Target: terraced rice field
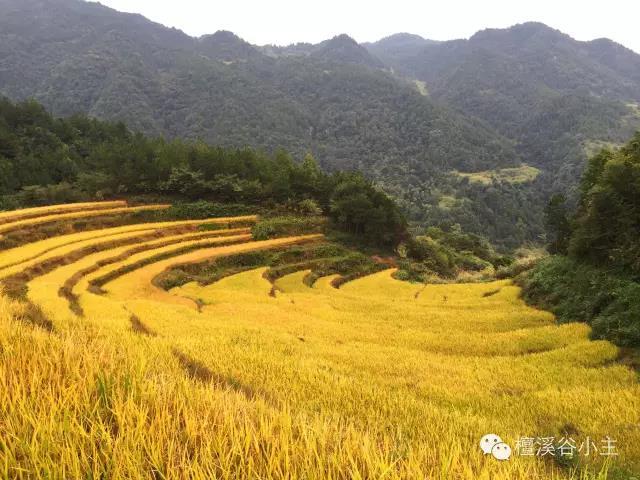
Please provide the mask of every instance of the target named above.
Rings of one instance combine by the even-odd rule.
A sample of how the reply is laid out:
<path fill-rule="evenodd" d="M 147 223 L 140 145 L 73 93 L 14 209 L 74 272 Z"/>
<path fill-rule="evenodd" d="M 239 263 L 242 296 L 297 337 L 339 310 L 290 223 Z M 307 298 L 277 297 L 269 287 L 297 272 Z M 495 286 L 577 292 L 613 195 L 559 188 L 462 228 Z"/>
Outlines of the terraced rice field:
<path fill-rule="evenodd" d="M 312 271 L 301 270 L 270 283 L 266 266 L 229 276 L 207 286 L 191 282 L 167 291 L 158 286 L 157 276 L 178 265 L 193 264 L 233 255 L 322 241 L 320 234 L 253 242 L 248 228 L 236 225 L 256 220 L 252 217 L 141 224 L 62 235 L 0 252 L 0 281 L 12 296 L 0 296 L 0 478 L 235 478 L 476 479 L 629 478 L 640 468 L 640 387 L 636 373 L 616 361 L 618 349 L 605 341 L 589 341 L 589 328 L 582 324 L 556 325 L 552 314 L 526 307 L 511 281 L 450 285 L 416 285 L 395 280 L 391 269 L 333 287 L 338 276 L 322 277 L 311 288 L 303 282 Z M 582 450 L 564 466 L 550 454 L 524 455 L 517 447 L 518 439 L 563 437 L 598 450 Z M 511 459 L 502 462 L 481 453 L 478 441 L 486 433 L 496 433 L 514 449 Z M 13 223 L 79 214 L 75 206 L 5 215 Z M 128 207 L 83 207 L 87 213 Z M 219 230 L 197 229 L 203 223 L 219 223 Z M 611 455 L 602 455 L 606 437 Z"/>
<path fill-rule="evenodd" d="M 93 202 L 66 204 L 32 208 L 13 211 L 0 212 L 0 224 L 4 224 L 15 221 L 38 217 L 43 217 L 48 215 L 59 214 L 89 210 L 95 210 L 125 207 L 128 205 L 123 201 L 112 201 L 110 202 Z"/>
<path fill-rule="evenodd" d="M 154 211 L 166 209 L 171 205 L 148 205 L 146 206 L 110 208 L 101 208 L 89 210 L 72 211 L 68 213 L 56 213 L 33 217 L 29 216 L 25 218 L 21 217 L 15 219 L 11 219 L 6 223 L 0 224 L 0 234 L 25 228 L 50 223 L 78 219 L 84 219 L 103 216 L 142 212 L 147 211 Z"/>

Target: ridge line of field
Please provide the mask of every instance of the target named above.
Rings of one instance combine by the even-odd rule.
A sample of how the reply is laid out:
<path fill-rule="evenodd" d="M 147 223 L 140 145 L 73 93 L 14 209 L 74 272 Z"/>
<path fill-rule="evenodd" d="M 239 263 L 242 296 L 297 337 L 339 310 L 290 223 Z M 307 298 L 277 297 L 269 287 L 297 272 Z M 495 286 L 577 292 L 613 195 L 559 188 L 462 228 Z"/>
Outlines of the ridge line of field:
<path fill-rule="evenodd" d="M 193 236 L 184 236 L 180 238 L 177 237 L 170 241 L 161 245 L 153 244 L 136 246 L 118 255 L 97 262 L 92 266 L 79 271 L 65 281 L 65 283 L 59 288 L 58 294 L 69 302 L 70 309 L 79 316 L 85 316 L 78 301 L 78 295 L 73 292 L 74 288 L 81 279 L 87 275 L 93 273 L 110 264 L 121 262 L 133 255 L 149 250 L 166 247 L 172 245 L 184 243 L 185 239 L 193 240 L 209 238 L 223 238 L 243 233 L 248 234 L 250 229 L 244 228 L 242 229 L 233 229 L 210 232 L 202 232 Z"/>
<path fill-rule="evenodd" d="M 0 226 L 0 234 L 5 234 L 8 232 L 19 230 L 24 227 L 39 226 L 50 223 L 54 223 L 59 221 L 98 217 L 118 214 L 135 213 L 170 209 L 171 205 L 161 205 L 148 205 L 133 207 L 128 207 L 100 210 L 94 210 L 81 212 L 77 212 L 39 217 L 8 223 Z"/>
<path fill-rule="evenodd" d="M 106 201 L 104 202 L 90 202 L 67 204 L 63 204 L 51 206 L 29 208 L 4 212 L 0 212 L 0 226 L 17 220 L 24 220 L 41 216 L 58 214 L 63 212 L 68 213 L 78 210 L 96 210 L 120 207 L 127 207 L 127 201 Z"/>
<path fill-rule="evenodd" d="M 246 216 L 242 217 L 223 217 L 200 220 L 189 220 L 145 223 L 99 229 L 73 233 L 49 238 L 40 241 L 33 244 L 29 244 L 32 249 L 34 244 L 43 243 L 53 243 L 53 246 L 44 249 L 35 254 L 30 257 L 24 257 L 19 261 L 12 263 L 0 265 L 0 271 L 34 260 L 55 250 L 78 243 L 101 239 L 122 234 L 156 230 L 168 230 L 186 227 L 197 228 L 201 226 L 219 225 L 228 228 L 232 228 L 234 224 L 255 220 L 256 216 Z M 24 245 L 0 252 L 0 259 L 5 255 L 12 256 L 25 249 Z M 78 237 L 78 239 L 67 242 L 63 240 L 69 237 Z M 104 232 L 106 231 L 110 232 L 105 234 L 93 235 L 97 232 Z M 56 243 L 61 241 L 64 243 Z"/>

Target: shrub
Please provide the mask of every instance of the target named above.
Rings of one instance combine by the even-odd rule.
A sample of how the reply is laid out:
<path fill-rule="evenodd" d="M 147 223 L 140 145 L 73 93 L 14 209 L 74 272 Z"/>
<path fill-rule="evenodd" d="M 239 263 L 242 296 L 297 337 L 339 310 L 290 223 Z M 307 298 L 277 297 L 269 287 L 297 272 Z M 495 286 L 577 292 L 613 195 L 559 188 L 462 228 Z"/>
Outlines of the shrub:
<path fill-rule="evenodd" d="M 424 236 L 410 240 L 407 244 L 407 257 L 408 257 L 422 264 L 421 271 L 424 272 L 430 271 L 445 276 L 453 276 L 455 267 L 453 256 L 451 251 L 430 237 Z"/>
<path fill-rule="evenodd" d="M 242 204 L 227 204 L 205 201 L 199 201 L 192 203 L 179 203 L 172 206 L 167 213 L 170 218 L 181 219 L 203 219 L 215 217 L 237 216 L 253 214 L 256 209 Z"/>
<path fill-rule="evenodd" d="M 572 257 L 606 267 L 622 269 L 635 274 L 640 274 L 640 190 L 640 131 L 627 145 L 613 152 L 605 150 L 590 159 L 583 176 L 580 188 L 580 198 L 578 211 L 573 223 L 573 228 L 569 245 L 569 252 Z"/>
<path fill-rule="evenodd" d="M 407 237 L 406 220 L 399 210 L 396 204 L 385 194 L 376 188 L 367 180 L 363 176 L 355 174 L 346 177 L 338 183 L 332 194 L 331 199 L 330 215 L 335 225 L 345 232 L 359 236 L 368 243 L 382 247 L 390 247 L 394 248 Z"/>
<path fill-rule="evenodd" d="M 613 275 L 609 272 L 564 257 L 556 256 L 540 261 L 538 265 L 527 273 L 518 278 L 522 285 L 525 299 L 555 313 L 560 322 L 580 321 L 589 323 L 593 327 L 592 337 L 599 339 L 607 339 L 622 347 L 640 347 L 640 284 L 627 277 Z"/>
<path fill-rule="evenodd" d="M 322 214 L 322 210 L 316 201 L 312 199 L 306 199 L 299 202 L 297 210 L 301 214 L 305 215 L 318 216 Z"/>
<path fill-rule="evenodd" d="M 269 218 L 260 221 L 255 224 L 252 229 L 252 233 L 255 240 L 264 240 L 281 236 L 290 236 L 317 233 L 323 229 L 325 221 L 322 217 L 303 217 L 286 216 Z"/>
<path fill-rule="evenodd" d="M 89 200 L 92 198 L 68 183 L 64 182 L 58 184 L 43 186 L 37 185 L 24 187 L 19 193 L 15 195 L 15 200 L 18 205 L 48 205 L 79 202 Z"/>
<path fill-rule="evenodd" d="M 83 172 L 78 175 L 76 182 L 77 185 L 80 190 L 90 195 L 94 195 L 98 198 L 103 198 L 112 196 L 115 189 L 112 178 L 103 172 Z"/>

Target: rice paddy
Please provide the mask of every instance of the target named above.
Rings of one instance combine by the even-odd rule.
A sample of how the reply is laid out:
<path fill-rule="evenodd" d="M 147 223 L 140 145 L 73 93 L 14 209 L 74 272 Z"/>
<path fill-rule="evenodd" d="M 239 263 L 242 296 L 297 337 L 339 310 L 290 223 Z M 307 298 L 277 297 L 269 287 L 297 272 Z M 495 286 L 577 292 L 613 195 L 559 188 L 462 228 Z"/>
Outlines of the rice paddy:
<path fill-rule="evenodd" d="M 302 269 L 271 282 L 267 265 L 225 277 L 211 284 L 187 283 L 167 291 L 158 286 L 157 277 L 173 268 L 240 254 L 324 241 L 320 234 L 254 241 L 246 227 L 233 226 L 256 217 L 140 224 L 62 235 L 0 252 L 0 284 L 15 294 L 0 296 L 0 478 L 31 478 L 410 479 L 631 479 L 640 470 L 640 388 L 637 373 L 616 361 L 619 351 L 609 342 L 589 340 L 589 327 L 583 324 L 557 324 L 552 314 L 525 306 L 511 280 L 472 284 L 418 285 L 395 280 L 393 268 L 338 285 L 339 275 L 325 276 L 308 286 L 312 270 Z M 3 216 L 30 228 L 45 218 L 81 219 L 79 209 L 71 205 Z M 500 461 L 480 451 L 480 438 L 490 432 L 498 435 L 514 450 L 510 460 Z M 572 460 L 558 453 L 561 439 L 575 442 Z M 127 206 L 82 207 L 88 216 Z M 523 438 L 537 441 L 531 456 L 522 452 Z M 553 437 L 554 455 L 542 450 L 543 440 Z M 50 328 L 38 327 L 33 311 L 50 321 Z M 198 230 L 205 223 L 220 224 L 220 230 Z M 18 294 L 12 283 L 23 282 L 22 294 Z"/>
<path fill-rule="evenodd" d="M 0 224 L 10 223 L 9 222 L 44 216 L 48 215 L 75 212 L 85 210 L 93 210 L 117 208 L 127 206 L 126 202 L 122 201 L 113 201 L 109 202 L 91 202 L 68 204 L 56 205 L 41 207 L 36 207 L 14 211 L 0 212 Z"/>
<path fill-rule="evenodd" d="M 19 218 L 0 225 L 0 234 L 2 234 L 27 227 L 68 220 L 89 218 L 102 216 L 115 215 L 148 211 L 154 211 L 166 209 L 171 205 L 145 205 L 147 206 L 127 207 L 74 211 L 67 213 L 49 214 L 41 216 L 23 218 Z"/>

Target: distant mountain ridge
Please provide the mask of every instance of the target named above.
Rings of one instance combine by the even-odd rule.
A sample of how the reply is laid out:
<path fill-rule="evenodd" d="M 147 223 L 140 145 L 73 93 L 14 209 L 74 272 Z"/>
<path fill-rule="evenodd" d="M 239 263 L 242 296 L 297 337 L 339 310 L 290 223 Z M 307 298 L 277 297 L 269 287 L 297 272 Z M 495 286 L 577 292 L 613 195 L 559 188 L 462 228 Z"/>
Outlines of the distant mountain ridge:
<path fill-rule="evenodd" d="M 222 30 L 210 35 L 205 35 L 197 39 L 198 50 L 213 60 L 233 62 L 233 61 L 255 59 L 261 55 L 258 49 L 231 32 Z"/>
<path fill-rule="evenodd" d="M 640 56 L 606 39 L 582 43 L 541 24 L 530 23 L 499 30 L 483 30 L 468 40 L 437 42 L 403 32 L 362 46 L 345 34 L 314 45 L 302 43 L 283 47 L 251 45 L 231 32 L 222 31 L 196 38 L 147 20 L 139 15 L 121 13 L 98 4 L 75 0 L 1 0 L 0 5 L 0 94 L 15 100 L 35 97 L 57 116 L 83 112 L 102 119 L 120 120 L 143 133 L 206 141 L 227 146 L 249 146 L 270 150 L 283 147 L 299 156 L 311 150 L 325 168 L 360 169 L 398 198 L 411 218 L 422 223 L 461 223 L 464 228 L 510 244 L 540 238 L 542 205 L 551 191 L 573 189 L 589 148 L 623 142 L 640 123 Z M 542 170 L 537 180 L 521 185 L 474 185 L 449 172 L 485 172 L 526 163 Z"/>
<path fill-rule="evenodd" d="M 299 152 L 315 150 L 325 165 L 354 162 L 354 169 L 371 162 L 379 155 L 394 156 L 387 141 L 412 158 L 433 149 L 434 160 L 465 168 L 514 163 L 509 144 L 488 130 L 428 101 L 384 71 L 383 64 L 347 35 L 338 36 L 297 55 L 269 55 L 230 32 L 219 32 L 196 39 L 146 20 L 137 15 L 120 13 L 98 4 L 72 0 L 10 0 L 0 4 L 0 92 L 14 99 L 34 97 L 58 115 L 86 112 L 104 119 L 121 120 L 145 133 L 203 139 L 216 143 L 253 146 L 271 149 L 281 146 Z M 455 153 L 456 146 L 468 144 L 474 155 Z M 462 136 L 455 144 L 442 144 L 450 136 Z M 428 131 L 440 132 L 429 139 Z"/>
<path fill-rule="evenodd" d="M 411 45 L 395 56 L 394 69 L 400 74 L 424 82 L 433 100 L 470 116 L 480 119 L 515 142 L 524 161 L 552 172 L 556 180 L 558 172 L 562 172 L 557 189 L 566 186 L 570 178 L 578 176 L 584 164 L 586 147 L 595 142 L 620 144 L 629 138 L 639 126 L 637 106 L 640 101 L 640 55 L 606 38 L 583 43 L 541 23 L 530 22 L 503 29 L 486 29 L 475 34 L 470 39 L 433 43 L 417 49 Z M 388 47 L 388 39 L 367 46 L 374 55 Z"/>
<path fill-rule="evenodd" d="M 473 62 L 473 58 L 482 59 L 484 55 L 492 59 L 499 58 L 514 68 L 513 74 L 532 75 L 535 80 L 545 82 L 547 87 L 562 90 L 569 90 L 577 87 L 590 88 L 593 93 L 610 96 L 620 99 L 640 99 L 640 55 L 608 39 L 601 39 L 585 42 L 578 41 L 563 33 L 540 23 L 531 22 L 513 26 L 507 29 L 488 29 L 478 32 L 468 40 L 456 40 L 441 42 L 419 41 L 405 45 L 402 37 L 393 36 L 365 46 L 375 55 L 384 56 L 384 51 L 392 50 L 402 61 L 402 73 L 430 82 L 446 84 L 459 70 L 483 66 Z M 562 64 L 574 67 L 575 71 L 565 72 L 561 70 Z M 478 75 L 477 81 L 492 81 L 493 77 Z M 490 65 L 475 74 L 485 73 L 495 65 Z M 504 75 L 506 71 L 499 71 L 495 74 Z"/>
<path fill-rule="evenodd" d="M 376 42 L 363 44 L 370 52 L 381 60 L 386 65 L 394 69 L 404 69 L 405 63 L 420 53 L 425 47 L 441 43 L 439 42 L 425 39 L 418 35 L 406 33 L 399 33 L 384 38 Z"/>
<path fill-rule="evenodd" d="M 307 57 L 314 58 L 325 61 L 349 64 L 355 64 L 364 65 L 370 67 L 383 69 L 385 66 L 383 62 L 374 55 L 369 52 L 365 46 L 359 44 L 352 38 L 345 34 L 341 34 L 317 44 L 301 43 L 285 46 L 279 46 L 269 45 L 258 48 L 267 55 L 274 57 Z"/>

